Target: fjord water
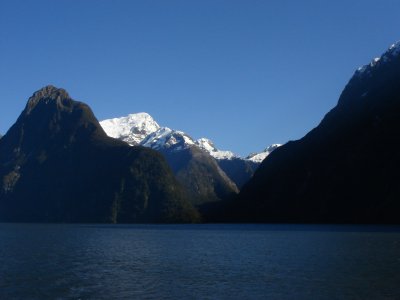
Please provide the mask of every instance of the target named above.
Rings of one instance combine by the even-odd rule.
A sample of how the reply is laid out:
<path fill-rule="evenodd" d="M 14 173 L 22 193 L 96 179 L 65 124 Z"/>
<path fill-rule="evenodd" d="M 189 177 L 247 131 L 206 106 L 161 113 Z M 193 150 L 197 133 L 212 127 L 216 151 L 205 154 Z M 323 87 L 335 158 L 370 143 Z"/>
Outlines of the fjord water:
<path fill-rule="evenodd" d="M 236 299 L 400 299 L 400 227 L 303 225 L 73 225 L 51 224 L 0 224 L 0 299 Z"/>

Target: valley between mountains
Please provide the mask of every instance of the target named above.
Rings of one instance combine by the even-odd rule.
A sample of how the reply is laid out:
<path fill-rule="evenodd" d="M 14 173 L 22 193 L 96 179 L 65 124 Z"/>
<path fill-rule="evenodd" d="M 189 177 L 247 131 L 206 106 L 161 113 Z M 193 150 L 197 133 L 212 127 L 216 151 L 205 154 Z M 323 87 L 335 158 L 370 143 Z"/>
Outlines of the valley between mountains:
<path fill-rule="evenodd" d="M 125 142 L 132 146 L 142 146 L 153 149 L 163 154 L 178 180 L 189 193 L 192 200 L 196 205 L 225 199 L 239 192 L 242 187 L 252 176 L 262 161 L 274 150 L 281 145 L 275 144 L 268 147 L 261 153 L 254 153 L 244 158 L 236 155 L 230 151 L 222 151 L 216 148 L 213 142 L 205 137 L 195 140 L 185 132 L 171 129 L 167 127 L 161 127 L 148 113 L 136 113 L 124 117 L 105 120 L 100 123 L 107 135 Z"/>

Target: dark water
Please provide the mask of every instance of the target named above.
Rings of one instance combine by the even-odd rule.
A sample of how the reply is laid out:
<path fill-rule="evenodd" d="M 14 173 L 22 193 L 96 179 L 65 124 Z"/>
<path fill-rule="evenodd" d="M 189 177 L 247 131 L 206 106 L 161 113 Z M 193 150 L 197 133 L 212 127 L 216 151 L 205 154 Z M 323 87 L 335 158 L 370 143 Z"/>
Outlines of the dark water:
<path fill-rule="evenodd" d="M 116 225 L 66 225 L 0 224 L 0 299 L 400 299 L 400 227 L 391 227 L 264 225 Z"/>

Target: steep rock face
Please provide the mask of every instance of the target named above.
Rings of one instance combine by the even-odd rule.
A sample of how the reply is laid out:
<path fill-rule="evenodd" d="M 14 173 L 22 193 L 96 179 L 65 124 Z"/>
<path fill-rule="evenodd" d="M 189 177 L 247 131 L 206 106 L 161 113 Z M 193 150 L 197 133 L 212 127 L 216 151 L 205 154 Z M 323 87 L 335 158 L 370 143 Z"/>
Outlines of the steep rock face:
<path fill-rule="evenodd" d="M 231 180 L 235 183 L 239 190 L 251 179 L 255 172 L 259 168 L 260 163 L 254 162 L 250 160 L 239 158 L 233 158 L 229 159 L 224 159 L 216 160 L 219 166 Z"/>
<path fill-rule="evenodd" d="M 219 150 L 210 139 L 202 138 L 196 141 L 196 143 L 199 147 L 199 148 L 208 153 L 216 160 L 219 166 L 224 172 L 235 184 L 240 190 L 243 185 L 249 181 L 260 164 L 260 161 L 254 161 L 250 159 L 245 159 L 236 155 L 232 151 L 227 151 Z"/>
<path fill-rule="evenodd" d="M 186 189 L 189 193 L 190 197 L 195 205 L 200 205 L 208 202 L 212 202 L 227 198 L 239 192 L 236 186 L 222 170 L 215 159 L 197 146 L 195 141 L 188 135 L 183 132 L 170 129 L 164 126 L 143 140 L 141 144 L 161 152 L 167 160 L 178 180 Z"/>
<path fill-rule="evenodd" d="M 72 100 L 65 90 L 48 86 L 33 94 L 17 121 L 0 141 L 0 221 L 47 222 L 188 222 L 196 220 L 198 216 L 191 204 L 186 199 L 184 191 L 176 181 L 164 159 L 154 151 L 140 147 L 131 147 L 124 143 L 107 136 L 90 109 L 86 104 Z"/>
<path fill-rule="evenodd" d="M 395 44 L 381 57 L 373 60 L 370 64 L 358 69 L 342 93 L 336 107 L 329 112 L 318 126 L 300 140 L 288 143 L 275 151 L 261 165 L 251 181 L 243 188 L 230 219 L 242 221 L 246 220 L 268 222 L 330 222 L 353 223 L 400 223 L 400 172 L 400 153 L 398 149 L 400 142 L 400 44 Z"/>
<path fill-rule="evenodd" d="M 239 192 L 235 184 L 230 179 L 221 169 L 215 160 L 207 154 L 195 147 L 191 147 L 178 152 L 174 152 L 161 150 L 172 167 L 175 174 L 179 182 L 188 190 L 192 200 L 195 205 L 200 205 L 209 202 L 220 201 L 218 200 L 226 199 Z"/>

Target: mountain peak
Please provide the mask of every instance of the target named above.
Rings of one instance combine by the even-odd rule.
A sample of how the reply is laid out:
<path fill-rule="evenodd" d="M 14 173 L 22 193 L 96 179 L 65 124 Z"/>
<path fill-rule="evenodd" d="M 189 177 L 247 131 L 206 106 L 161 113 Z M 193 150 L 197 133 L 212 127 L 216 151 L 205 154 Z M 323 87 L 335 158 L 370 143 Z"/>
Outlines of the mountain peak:
<path fill-rule="evenodd" d="M 61 88 L 58 88 L 52 85 L 48 85 L 44 87 L 35 92 L 34 93 L 29 99 L 29 101 L 37 99 L 42 99 L 46 98 L 47 99 L 51 99 L 55 100 L 59 98 L 70 98 L 70 97 L 66 90 Z"/>
<path fill-rule="evenodd" d="M 269 146 L 262 152 L 258 153 L 251 153 L 248 157 L 247 155 L 246 159 L 256 163 L 260 163 L 270 154 L 275 150 L 281 146 L 283 145 L 281 144 L 273 144 Z"/>
<path fill-rule="evenodd" d="M 214 144 L 210 139 L 205 138 L 201 138 L 196 141 L 197 146 L 209 153 L 212 156 L 217 159 L 226 159 L 228 160 L 233 159 L 238 157 L 232 152 L 230 151 L 225 151 L 217 149 Z"/>
<path fill-rule="evenodd" d="M 132 223 L 137 222 L 190 221 L 192 217 L 197 218 L 197 213 L 162 156 L 148 149 L 129 147 L 126 143 L 107 137 L 87 103 L 73 101 L 64 90 L 49 86 L 36 92 L 30 99 L 28 108 L 22 112 L 20 116 L 0 142 L 0 220 L 39 222 L 86 222 L 90 223 L 119 222 Z"/>
<path fill-rule="evenodd" d="M 129 118 L 134 118 L 138 119 L 142 118 L 143 119 L 148 119 L 146 118 L 154 120 L 151 115 L 146 112 L 139 112 L 137 113 L 133 113 L 128 115 Z"/>
<path fill-rule="evenodd" d="M 147 113 L 143 112 L 131 114 L 127 116 L 123 117 L 104 120 L 100 122 L 101 125 L 107 134 L 112 137 L 121 139 L 128 143 L 132 145 L 136 145 L 140 144 L 145 137 L 154 132 L 158 130 L 160 127 L 156 121 Z"/>
<path fill-rule="evenodd" d="M 141 145 L 147 147 L 157 150 L 166 149 L 170 149 L 174 151 L 178 151 L 192 147 L 195 143 L 191 137 L 185 133 L 181 131 L 171 129 L 167 127 L 161 127 L 156 131 L 152 133 L 142 140 Z"/>
<path fill-rule="evenodd" d="M 388 51 L 389 52 L 393 55 L 397 55 L 400 54 L 400 41 L 397 41 L 397 42 L 391 45 Z"/>
<path fill-rule="evenodd" d="M 34 93 L 29 99 L 27 105 L 27 113 L 30 113 L 37 104 L 41 102 L 47 103 L 55 101 L 58 103 L 56 104 L 61 104 L 63 100 L 66 100 L 71 99 L 69 95 L 65 89 L 55 87 L 55 86 L 51 85 L 47 85 Z"/>
<path fill-rule="evenodd" d="M 356 70 L 356 75 L 361 76 L 359 75 L 369 74 L 375 67 L 379 66 L 383 63 L 389 62 L 399 56 L 400 52 L 400 41 L 397 41 L 397 42 L 393 44 L 389 47 L 387 51 L 386 51 L 379 57 L 374 58 L 369 64 L 364 65 L 360 67 Z"/>

